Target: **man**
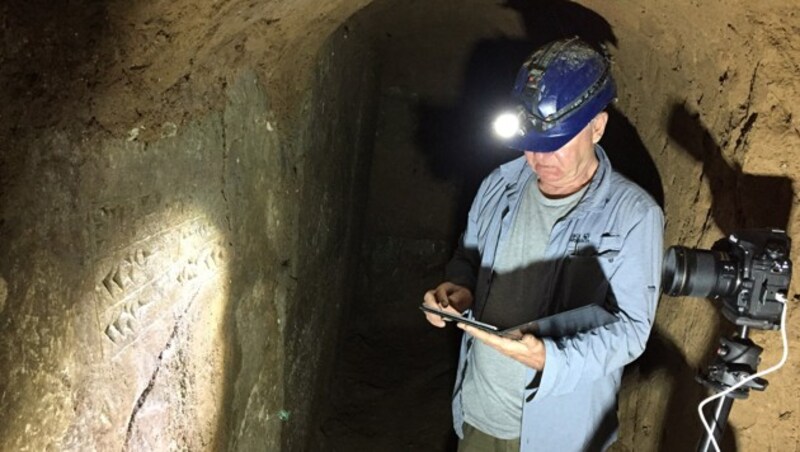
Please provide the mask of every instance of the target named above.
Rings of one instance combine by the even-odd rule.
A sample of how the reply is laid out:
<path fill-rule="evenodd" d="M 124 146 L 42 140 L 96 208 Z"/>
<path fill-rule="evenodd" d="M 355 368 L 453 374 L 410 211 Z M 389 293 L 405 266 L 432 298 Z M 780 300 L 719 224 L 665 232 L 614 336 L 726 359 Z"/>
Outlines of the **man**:
<path fill-rule="evenodd" d="M 454 427 L 460 439 L 459 451 L 515 450 L 560 452 L 607 449 L 617 438 L 616 403 L 623 367 L 642 353 L 652 325 L 659 296 L 663 224 L 663 212 L 647 193 L 614 171 L 599 143 L 609 117 L 603 110 L 616 94 L 607 59 L 577 38 L 553 42 L 534 53 L 521 69 L 513 90 L 520 122 L 509 145 L 525 155 L 501 166 L 484 180 L 472 205 L 458 249 L 446 269 L 446 281 L 424 295 L 424 305 L 506 327 L 558 312 L 570 307 L 593 304 L 612 305 L 617 322 L 565 337 L 538 337 L 528 334 L 515 341 L 458 323 L 465 332 L 453 400 Z M 442 316 L 426 313 L 427 320 L 436 327 L 446 326 Z"/>

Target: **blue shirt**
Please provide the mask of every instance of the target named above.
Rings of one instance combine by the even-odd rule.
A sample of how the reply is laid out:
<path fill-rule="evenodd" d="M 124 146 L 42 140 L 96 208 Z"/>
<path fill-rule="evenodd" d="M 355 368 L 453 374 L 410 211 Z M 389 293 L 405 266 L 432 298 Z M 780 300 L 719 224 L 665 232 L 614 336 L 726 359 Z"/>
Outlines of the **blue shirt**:
<path fill-rule="evenodd" d="M 544 278 L 550 282 L 521 303 L 547 303 L 542 312 L 558 312 L 561 306 L 604 302 L 609 299 L 617 305 L 618 322 L 569 337 L 545 338 L 546 360 L 538 388 L 532 386 L 536 370 L 527 369 L 520 442 L 521 451 L 562 451 L 603 450 L 617 438 L 617 398 L 623 367 L 642 353 L 652 326 L 659 296 L 663 243 L 663 214 L 653 199 L 641 188 L 614 171 L 601 147 L 595 146 L 599 166 L 585 194 L 576 207 L 553 227 L 544 257 L 551 263 Z M 479 312 L 486 300 L 491 283 L 494 260 L 499 244 L 505 239 L 519 207 L 522 189 L 533 173 L 522 156 L 500 167 L 483 181 L 470 210 L 467 225 L 458 248 L 446 269 L 446 280 L 472 289 L 475 299 L 472 311 Z M 454 429 L 462 437 L 463 414 L 460 391 L 469 348 L 473 339 L 466 334 L 463 339 L 453 400 Z"/>

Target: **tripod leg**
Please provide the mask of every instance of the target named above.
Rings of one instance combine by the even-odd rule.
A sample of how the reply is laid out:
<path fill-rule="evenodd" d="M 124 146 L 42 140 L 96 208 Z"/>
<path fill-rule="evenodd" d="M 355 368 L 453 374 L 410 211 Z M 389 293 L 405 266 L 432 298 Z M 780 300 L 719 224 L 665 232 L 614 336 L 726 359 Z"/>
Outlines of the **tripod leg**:
<path fill-rule="evenodd" d="M 719 447 L 720 446 L 725 426 L 733 404 L 734 399 L 727 397 L 722 397 L 716 401 L 711 414 L 706 416 L 706 421 L 713 433 L 713 437 Z M 699 452 L 715 452 L 710 436 L 707 431 L 703 431 L 704 435 L 699 444 L 697 450 Z"/>

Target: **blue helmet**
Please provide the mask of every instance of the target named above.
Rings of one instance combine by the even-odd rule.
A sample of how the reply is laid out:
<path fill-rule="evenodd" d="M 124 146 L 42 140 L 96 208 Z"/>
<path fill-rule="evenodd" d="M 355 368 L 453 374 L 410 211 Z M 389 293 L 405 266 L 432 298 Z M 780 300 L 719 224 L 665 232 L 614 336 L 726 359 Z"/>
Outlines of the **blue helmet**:
<path fill-rule="evenodd" d="M 551 152 L 559 149 L 576 135 L 616 97 L 616 89 L 610 70 L 610 61 L 578 38 L 571 38 L 550 43 L 534 52 L 519 71 L 511 94 L 517 103 L 517 115 L 519 119 L 520 129 L 509 141 L 509 147 L 522 151 Z"/>

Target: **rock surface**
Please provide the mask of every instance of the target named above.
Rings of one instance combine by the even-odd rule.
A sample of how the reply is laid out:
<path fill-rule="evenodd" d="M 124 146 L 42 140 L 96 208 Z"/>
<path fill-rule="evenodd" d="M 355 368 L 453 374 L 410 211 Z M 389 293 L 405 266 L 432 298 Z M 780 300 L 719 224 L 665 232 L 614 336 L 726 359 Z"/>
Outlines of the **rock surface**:
<path fill-rule="evenodd" d="M 457 335 L 428 329 L 416 309 L 423 291 L 437 282 L 477 183 L 497 162 L 513 158 L 482 131 L 525 53 L 549 39 L 576 34 L 610 49 L 620 93 L 605 142 L 615 164 L 663 203 L 667 219 L 666 243 L 706 248 L 735 229 L 767 226 L 798 230 L 799 118 L 800 18 L 791 0 L 665 3 L 648 0 L 629 5 L 601 1 L 479 0 L 456 2 L 264 0 L 101 2 L 9 1 L 1 4 L 0 185 L 0 450 L 449 450 L 454 444 L 447 417 Z M 621 436 L 613 450 L 688 450 L 701 434 L 694 410 L 704 391 L 692 380 L 696 369 L 705 367 L 720 337 L 734 328 L 705 299 L 664 297 L 647 353 L 627 371 L 620 402 Z M 734 404 L 725 450 L 796 450 L 800 445 L 797 359 L 791 358 L 766 390 Z M 756 330 L 752 338 L 764 348 L 762 369 L 781 358 L 780 333 Z M 795 275 L 789 295 L 787 329 L 792 349 L 800 343 Z"/>

